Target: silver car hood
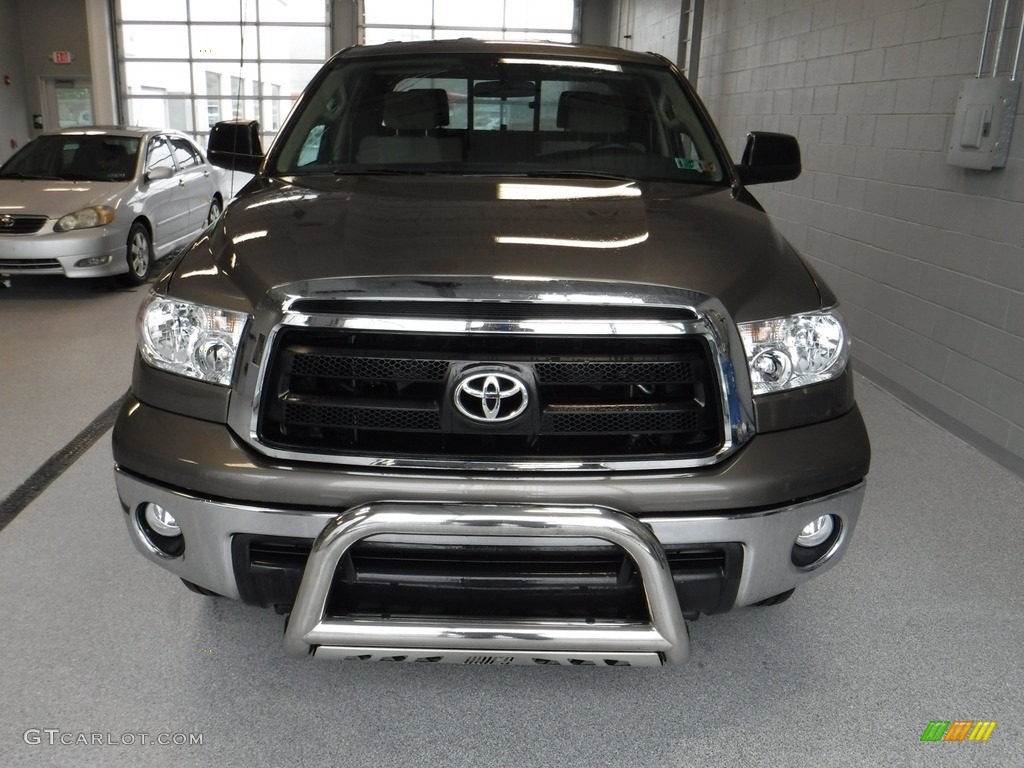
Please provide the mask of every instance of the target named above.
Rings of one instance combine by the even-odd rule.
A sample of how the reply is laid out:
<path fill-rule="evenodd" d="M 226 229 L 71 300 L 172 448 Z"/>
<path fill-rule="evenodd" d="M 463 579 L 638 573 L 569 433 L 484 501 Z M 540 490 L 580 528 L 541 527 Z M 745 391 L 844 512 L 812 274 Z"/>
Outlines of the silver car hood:
<path fill-rule="evenodd" d="M 0 213 L 37 216 L 44 215 L 50 218 L 57 218 L 84 208 L 96 205 L 107 205 L 116 208 L 127 198 L 131 185 L 127 182 L 41 180 L 33 179 L 5 179 L 0 179 Z"/>

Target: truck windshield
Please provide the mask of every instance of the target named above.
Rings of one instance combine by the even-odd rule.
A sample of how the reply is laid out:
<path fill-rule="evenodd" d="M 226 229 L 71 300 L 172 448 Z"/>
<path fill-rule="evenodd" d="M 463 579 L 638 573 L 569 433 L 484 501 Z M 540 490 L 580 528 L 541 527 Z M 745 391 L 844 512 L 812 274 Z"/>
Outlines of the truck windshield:
<path fill-rule="evenodd" d="M 284 176 L 325 173 L 444 173 L 534 175 L 597 175 L 646 180 L 722 183 L 724 176 L 723 162 L 685 89 L 669 68 L 601 60 L 477 54 L 438 56 L 369 56 L 340 60 L 320 77 L 274 150 L 269 166 L 275 174 Z"/>

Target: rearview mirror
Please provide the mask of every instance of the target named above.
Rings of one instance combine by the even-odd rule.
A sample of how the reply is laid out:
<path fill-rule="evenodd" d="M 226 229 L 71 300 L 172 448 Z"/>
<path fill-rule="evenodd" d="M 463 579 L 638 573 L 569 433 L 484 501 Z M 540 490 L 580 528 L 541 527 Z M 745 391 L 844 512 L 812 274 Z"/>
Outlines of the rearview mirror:
<path fill-rule="evenodd" d="M 525 98 L 534 96 L 536 92 L 536 83 L 532 81 L 481 81 L 474 84 L 472 90 L 472 96 L 482 98 Z"/>
<path fill-rule="evenodd" d="M 741 162 L 736 168 L 742 183 L 746 185 L 786 181 L 794 179 L 800 175 L 802 168 L 799 145 L 795 137 L 786 134 L 766 132 L 750 132 L 748 136 Z"/>
<path fill-rule="evenodd" d="M 264 158 L 259 131 L 259 123 L 254 120 L 233 120 L 216 123 L 211 130 L 207 151 L 210 163 L 225 169 L 255 174 L 258 170 Z"/>

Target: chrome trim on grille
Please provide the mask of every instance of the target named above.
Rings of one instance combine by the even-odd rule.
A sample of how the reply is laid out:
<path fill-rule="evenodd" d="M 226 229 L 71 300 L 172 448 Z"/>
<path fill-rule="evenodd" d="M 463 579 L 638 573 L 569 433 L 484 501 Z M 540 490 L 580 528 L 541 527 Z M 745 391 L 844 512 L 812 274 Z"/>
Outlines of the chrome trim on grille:
<path fill-rule="evenodd" d="M 285 632 L 284 649 L 290 658 L 304 658 L 311 654 L 347 657 L 359 654 L 358 648 L 374 654 L 382 647 L 401 648 L 443 656 L 449 651 L 465 663 L 466 651 L 472 657 L 500 657 L 505 664 L 552 655 L 593 659 L 595 653 L 604 659 L 636 664 L 685 664 L 689 655 L 689 639 L 665 553 L 654 534 L 632 516 L 603 507 L 536 507 L 513 505 L 472 505 L 421 503 L 375 503 L 349 510 L 330 521 L 314 542 Z M 493 620 L 338 617 L 325 617 L 328 595 L 340 559 L 357 541 L 383 534 L 492 537 L 498 545 L 504 537 L 593 537 L 620 546 L 634 560 L 640 573 L 650 616 L 650 622 Z"/>
<path fill-rule="evenodd" d="M 257 452 L 280 460 L 378 468 L 483 471 L 597 471 L 695 468 L 715 464 L 733 453 L 754 434 L 749 381 L 742 345 L 734 325 L 719 300 L 698 293 L 662 286 L 524 278 L 446 277 L 428 278 L 364 278 L 320 280 L 273 289 L 258 307 L 246 346 L 239 354 L 245 362 L 236 385 L 241 396 L 232 398 L 228 421 Z M 276 334 L 287 328 L 297 328 L 427 334 L 574 336 L 701 336 L 712 351 L 720 394 L 724 441 L 714 454 L 697 457 L 622 459 L 583 458 L 579 460 L 497 460 L 460 457 L 341 455 L 280 449 L 264 444 L 258 436 L 258 422 Z M 378 303 L 401 302 L 448 303 L 546 305 L 557 303 L 568 306 L 614 307 L 620 317 L 624 306 L 688 310 L 695 320 L 615 319 L 568 320 L 564 319 L 475 320 L 404 316 L 346 315 L 337 310 L 347 300 Z M 288 307 L 301 300 L 306 308 L 315 297 L 331 303 L 331 313 L 291 312 Z"/>

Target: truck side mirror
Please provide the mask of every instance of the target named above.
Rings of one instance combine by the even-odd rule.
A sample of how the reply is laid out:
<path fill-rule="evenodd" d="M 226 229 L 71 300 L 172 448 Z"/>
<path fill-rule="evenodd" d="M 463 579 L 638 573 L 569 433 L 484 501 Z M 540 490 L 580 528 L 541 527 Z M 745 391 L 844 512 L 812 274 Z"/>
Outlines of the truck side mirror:
<path fill-rule="evenodd" d="M 736 168 L 742 183 L 746 185 L 786 181 L 798 178 L 802 169 L 800 150 L 796 137 L 786 134 L 767 132 L 750 132 L 748 136 L 741 162 Z"/>
<path fill-rule="evenodd" d="M 211 130 L 208 143 L 207 153 L 210 163 L 219 167 L 240 172 L 256 174 L 264 158 L 259 130 L 259 123 L 254 120 L 230 120 L 216 123 Z"/>

